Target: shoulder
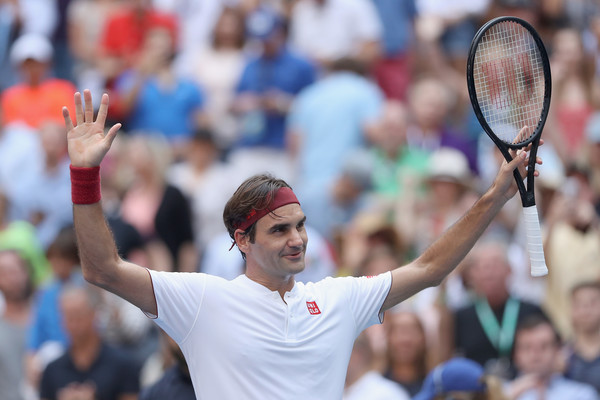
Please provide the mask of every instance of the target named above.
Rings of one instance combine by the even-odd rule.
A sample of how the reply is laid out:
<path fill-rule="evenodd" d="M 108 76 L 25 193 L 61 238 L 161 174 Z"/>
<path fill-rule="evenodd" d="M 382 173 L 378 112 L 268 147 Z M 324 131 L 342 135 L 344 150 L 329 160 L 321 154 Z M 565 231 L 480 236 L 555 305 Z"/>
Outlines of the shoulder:
<path fill-rule="evenodd" d="M 558 377 L 551 383 L 550 390 L 554 389 L 558 395 L 564 396 L 561 398 L 569 398 L 583 400 L 594 400 L 598 398 L 596 390 L 590 385 L 562 377 Z"/>

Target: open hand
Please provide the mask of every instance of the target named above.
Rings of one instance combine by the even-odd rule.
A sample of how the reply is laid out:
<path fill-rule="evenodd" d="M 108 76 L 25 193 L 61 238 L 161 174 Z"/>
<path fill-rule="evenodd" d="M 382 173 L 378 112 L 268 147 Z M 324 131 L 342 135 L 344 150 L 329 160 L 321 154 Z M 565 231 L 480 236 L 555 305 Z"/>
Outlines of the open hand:
<path fill-rule="evenodd" d="M 93 120 L 93 110 L 91 93 L 88 89 L 84 90 L 85 112 L 83 108 L 81 94 L 82 93 L 76 92 L 74 98 L 76 113 L 76 124 L 74 127 L 67 108 L 63 107 L 62 111 L 67 130 L 68 152 L 71 162 L 74 167 L 93 167 L 98 166 L 108 151 L 122 124 L 118 123 L 111 127 L 109 131 L 105 134 L 104 127 L 108 110 L 108 94 L 103 94 L 97 117 L 95 123 Z"/>

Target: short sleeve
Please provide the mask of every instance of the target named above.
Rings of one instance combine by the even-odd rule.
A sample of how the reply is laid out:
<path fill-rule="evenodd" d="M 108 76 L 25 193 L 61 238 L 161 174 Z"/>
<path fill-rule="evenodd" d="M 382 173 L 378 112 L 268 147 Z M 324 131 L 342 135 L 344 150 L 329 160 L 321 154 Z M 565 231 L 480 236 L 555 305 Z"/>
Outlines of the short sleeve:
<path fill-rule="evenodd" d="M 342 278 L 348 280 L 346 290 L 348 305 L 355 320 L 357 330 L 356 332 L 357 336 L 363 330 L 372 325 L 383 322 L 383 315 L 381 309 L 391 287 L 391 272 L 386 272 L 379 275 L 370 277 L 346 278 Z"/>
<path fill-rule="evenodd" d="M 155 322 L 172 338 L 179 344 L 184 341 L 194 325 L 200 308 L 205 291 L 206 285 L 206 274 L 196 273 L 163 272 L 148 270 L 152 280 L 157 306 L 158 314 Z"/>
<path fill-rule="evenodd" d="M 381 37 L 383 28 L 375 6 L 371 1 L 365 0 L 354 1 L 354 19 L 354 28 L 355 32 L 361 40 L 374 41 L 379 40 Z"/>

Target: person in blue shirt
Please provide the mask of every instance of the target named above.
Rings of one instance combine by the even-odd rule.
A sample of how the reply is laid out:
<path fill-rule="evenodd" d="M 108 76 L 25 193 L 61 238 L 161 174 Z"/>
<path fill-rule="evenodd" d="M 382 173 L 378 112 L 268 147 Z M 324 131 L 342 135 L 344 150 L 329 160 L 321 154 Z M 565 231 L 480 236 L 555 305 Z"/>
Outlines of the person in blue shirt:
<path fill-rule="evenodd" d="M 316 69 L 309 61 L 293 53 L 287 48 L 284 22 L 281 16 L 266 8 L 260 8 L 248 17 L 247 26 L 250 36 L 259 42 L 261 50 L 259 55 L 250 59 L 244 69 L 236 90 L 237 94 L 233 104 L 233 109 L 241 118 L 241 136 L 238 147 L 268 147 L 283 150 L 285 146 L 285 117 L 295 96 L 315 80 Z"/>

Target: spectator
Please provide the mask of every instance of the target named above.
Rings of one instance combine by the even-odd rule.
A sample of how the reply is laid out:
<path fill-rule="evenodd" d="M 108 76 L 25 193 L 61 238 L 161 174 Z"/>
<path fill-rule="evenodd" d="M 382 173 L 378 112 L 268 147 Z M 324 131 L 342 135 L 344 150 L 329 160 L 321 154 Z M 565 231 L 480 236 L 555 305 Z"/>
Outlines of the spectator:
<path fill-rule="evenodd" d="M 373 168 L 371 155 L 366 151 L 357 151 L 348 154 L 343 162 L 339 174 L 332 183 L 320 197 L 318 203 L 303 203 L 306 211 L 312 221 L 311 225 L 315 228 L 328 240 L 337 241 L 352 221 L 355 216 L 374 207 L 374 199 L 371 193 Z"/>
<path fill-rule="evenodd" d="M 387 328 L 387 347 L 388 363 L 385 377 L 399 383 L 412 397 L 420 391 L 424 380 L 428 372 L 434 356 L 431 351 L 432 347 L 428 346 L 424 328 L 418 315 L 414 312 L 406 310 L 397 310 L 388 314 L 385 324 Z"/>
<path fill-rule="evenodd" d="M 14 67 L 9 61 L 9 53 L 10 47 L 15 38 L 15 35 L 32 33 L 41 35 L 48 38 L 56 27 L 57 19 L 55 4 L 55 0 L 13 0 L 0 2 L 0 14 L 3 18 L 0 21 L 0 90 L 3 90 L 19 81 Z"/>
<path fill-rule="evenodd" d="M 139 389 L 139 367 L 105 344 L 96 326 L 96 315 L 100 302 L 100 296 L 96 289 L 89 286 L 68 287 L 60 296 L 60 309 L 64 316 L 64 327 L 69 336 L 69 345 L 64 355 L 49 364 L 44 371 L 40 387 L 40 399 L 45 400 L 55 400 L 75 398 L 101 400 L 136 400 Z"/>
<path fill-rule="evenodd" d="M 169 31 L 161 26 L 146 31 L 138 59 L 132 69 L 126 71 L 116 80 L 115 89 L 119 98 L 118 105 L 125 118 L 125 125 L 128 130 L 143 133 L 158 133 L 165 136 L 176 150 L 186 146 L 189 139 L 196 128 L 204 124 L 202 109 L 204 100 L 201 89 L 192 81 L 176 77 L 172 68 L 172 62 L 175 56 L 175 47 Z M 161 107 L 161 112 L 156 112 L 157 107 Z"/>
<path fill-rule="evenodd" d="M 174 15 L 178 21 L 178 32 L 179 42 L 178 51 L 184 53 L 189 51 L 199 46 L 204 47 L 208 46 L 215 33 L 221 13 L 227 8 L 238 8 L 242 11 L 247 10 L 246 4 L 250 0 L 204 0 L 201 2 L 184 2 L 177 0 L 153 0 L 153 3 L 157 10 Z M 239 26 L 243 28 L 243 24 Z"/>
<path fill-rule="evenodd" d="M 238 138 L 238 125 L 230 109 L 235 93 L 236 86 L 241 76 L 245 61 L 244 51 L 245 39 L 245 23 L 244 16 L 241 10 L 237 8 L 225 8 L 219 18 L 215 27 L 211 41 L 201 45 L 197 44 L 179 55 L 175 62 L 175 68 L 179 76 L 190 78 L 206 91 L 206 116 L 215 135 L 214 140 L 219 150 L 227 152 Z"/>
<path fill-rule="evenodd" d="M 428 375 L 423 385 L 422 389 L 412 400 L 436 400 L 462 398 L 484 400 L 504 400 L 500 382 L 496 379 L 485 374 L 482 366 L 471 360 L 459 357 L 455 357 L 439 365 L 432 371 Z"/>
<path fill-rule="evenodd" d="M 71 202 L 70 190 L 69 161 L 67 155 L 67 144 L 64 126 L 53 121 L 47 121 L 40 126 L 39 136 L 42 152 L 42 162 L 35 175 L 23 176 L 19 185 L 19 189 L 12 200 L 19 208 L 24 218 L 35 226 L 37 239 L 46 250 L 58 233 L 63 227 L 72 225 L 72 211 L 67 208 Z"/>
<path fill-rule="evenodd" d="M 473 250 L 463 273 L 468 287 L 473 291 L 473 303 L 454 312 L 455 326 L 455 346 L 458 353 L 483 365 L 488 372 L 509 379 L 515 376 L 511 357 L 515 333 L 518 323 L 533 314 L 543 315 L 542 311 L 538 306 L 524 301 L 514 296 L 509 293 L 509 280 L 511 269 L 508 259 L 508 253 L 507 246 L 495 240 L 490 240 L 479 243 Z"/>
<path fill-rule="evenodd" d="M 219 151 L 215 142 L 213 131 L 205 129 L 199 129 L 194 134 L 185 150 L 181 161 L 169 167 L 167 174 L 168 181 L 180 190 L 189 200 L 192 208 L 196 247 L 200 252 L 204 250 L 213 237 L 224 231 L 221 215 L 224 203 L 235 189 L 235 182 L 231 182 L 232 172 L 228 165 L 219 159 Z"/>
<path fill-rule="evenodd" d="M 100 59 L 104 65 L 100 68 L 104 71 L 108 87 L 112 89 L 112 81 L 126 69 L 133 67 L 140 58 L 140 54 L 148 31 L 158 28 L 166 29 L 170 33 L 172 43 L 176 43 L 178 26 L 176 18 L 172 15 L 161 12 L 154 8 L 151 0 L 127 0 L 126 7 L 122 7 L 120 12 L 110 15 L 103 28 L 100 41 Z"/>
<path fill-rule="evenodd" d="M 4 400 L 21 400 L 24 395 L 24 389 L 26 381 L 24 373 L 25 369 L 24 363 L 26 330 L 31 316 L 31 296 L 33 292 L 33 287 L 29 267 L 24 259 L 16 251 L 8 250 L 0 250 L 0 294 L 4 299 L 4 309 L 0 311 L 0 353 L 0 392 Z"/>
<path fill-rule="evenodd" d="M 404 104 L 397 101 L 387 101 L 383 107 L 380 118 L 375 125 L 369 132 L 369 138 L 373 146 L 372 150 L 374 157 L 374 170 L 373 177 L 374 191 L 385 200 L 396 202 L 415 193 L 411 193 L 419 190 L 420 183 L 426 177 L 430 153 L 417 148 L 410 148 L 407 144 L 407 131 L 409 120 L 408 110 Z"/>
<path fill-rule="evenodd" d="M 416 16 L 415 0 L 407 0 L 399 2 L 394 0 L 372 0 L 377 10 L 383 27 L 382 36 L 382 57 L 376 63 L 373 70 L 374 76 L 388 99 L 405 100 L 407 90 L 413 75 L 412 64 L 414 41 L 414 20 Z"/>
<path fill-rule="evenodd" d="M 413 223 L 410 231 L 402 232 L 405 237 L 415 244 L 418 252 L 422 251 L 459 218 L 462 213 L 472 205 L 476 198 L 476 193 L 473 189 L 472 183 L 474 178 L 470 170 L 464 154 L 455 149 L 443 147 L 432 153 L 427 171 L 427 185 L 428 195 L 424 200 L 412 205 L 412 217 L 407 215 Z M 409 227 L 408 222 L 403 225 Z"/>
<path fill-rule="evenodd" d="M 20 256 L 32 267 L 30 272 L 34 287 L 41 285 L 47 279 L 50 274 L 50 268 L 42 247 L 37 239 L 34 226 L 26 221 L 20 220 L 15 220 L 11 222 L 8 219 L 8 210 L 9 206 L 7 197 L 0 191 L 0 251 L 10 249 L 18 252 Z"/>
<path fill-rule="evenodd" d="M 599 98 L 600 87 L 593 78 L 594 70 L 593 60 L 587 57 L 584 51 L 582 34 L 575 28 L 564 28 L 556 31 L 552 39 L 551 48 L 552 48 L 551 59 L 553 96 L 552 112 L 556 119 L 554 127 L 558 132 L 557 137 L 551 137 L 565 164 L 569 164 L 576 161 L 584 146 L 584 135 L 586 124 L 593 112 L 594 106 L 594 100 Z"/>
<path fill-rule="evenodd" d="M 410 149 L 420 149 L 431 153 L 441 147 L 449 147 L 461 151 L 467 158 L 471 171 L 477 173 L 477 156 L 474 145 L 458 133 L 453 131 L 446 122 L 449 116 L 453 93 L 445 83 L 437 78 L 425 77 L 415 81 L 409 91 L 408 100 L 410 115 L 412 116 L 407 133 L 407 142 Z"/>
<path fill-rule="evenodd" d="M 595 400 L 599 398 L 594 388 L 588 385 L 567 379 L 559 373 L 557 369 L 561 346 L 560 336 L 548 320 L 540 316 L 530 316 L 521 323 L 517 329 L 515 340 L 514 360 L 519 374 L 519 376 L 507 386 L 508 397 L 513 400 L 522 400 L 537 399 L 541 396 L 547 400 L 562 400 L 566 399 Z"/>
<path fill-rule="evenodd" d="M 590 118 L 586 127 L 585 134 L 585 147 L 587 163 L 590 173 L 590 182 L 592 193 L 592 200 L 595 206 L 596 214 L 600 215 L 600 113 L 596 112 Z"/>
<path fill-rule="evenodd" d="M 374 353 L 366 333 L 362 333 L 356 340 L 351 354 L 346 377 L 343 400 L 363 400 L 367 398 L 371 400 L 409 400 L 410 398 L 407 392 L 399 385 L 394 382 L 383 377 L 380 373 L 373 369 Z"/>
<path fill-rule="evenodd" d="M 157 382 L 146 388 L 140 393 L 139 400 L 161 400 L 165 399 L 192 400 L 196 399 L 192 383 L 188 366 L 183 354 L 176 342 L 161 330 L 161 336 L 166 344 L 169 354 L 174 360 L 174 364 L 165 370 L 163 375 Z"/>
<path fill-rule="evenodd" d="M 274 171 L 285 178 L 291 177 L 291 167 L 288 156 L 285 151 L 285 132 L 286 116 L 294 98 L 300 91 L 312 83 L 315 78 L 315 69 L 309 62 L 291 52 L 286 45 L 284 22 L 281 16 L 267 8 L 259 8 L 247 17 L 247 27 L 251 36 L 258 39 L 262 48 L 260 54 L 249 61 L 244 68 L 241 78 L 236 90 L 237 94 L 233 102 L 233 110 L 241 119 L 241 138 L 234 148 L 230 160 L 236 170 L 244 171 L 244 175 L 239 181 L 255 173 Z"/>
<path fill-rule="evenodd" d="M 290 21 L 291 26 L 290 37 L 291 44 L 295 49 L 328 70 L 335 61 L 344 58 L 353 58 L 368 68 L 377 60 L 381 53 L 381 42 L 382 28 L 376 9 L 370 0 L 299 0 L 294 6 L 291 12 Z"/>
<path fill-rule="evenodd" d="M 569 318 L 569 300 L 572 288 L 578 283 L 584 280 L 600 280 L 600 217 L 595 212 L 592 201 L 592 194 L 586 170 L 580 171 L 574 170 L 567 173 L 567 181 L 562 185 L 560 193 L 555 194 L 545 220 L 545 226 L 546 234 L 544 240 L 544 245 L 546 261 L 550 271 L 548 275 L 547 284 L 543 305 L 553 323 L 564 337 L 569 337 L 571 325 Z"/>
<path fill-rule="evenodd" d="M 71 95 L 75 88 L 70 82 L 63 80 L 48 77 L 53 53 L 52 45 L 46 37 L 32 33 L 21 36 L 14 43 L 10 52 L 10 62 L 18 68 L 22 77 L 22 81 L 6 89 L 2 94 L 1 103 L 4 123 L 8 124 L 12 122 L 21 121 L 33 128 L 38 128 L 47 120 L 61 122 L 61 110 L 63 106 L 73 104 Z"/>
<path fill-rule="evenodd" d="M 114 14 L 120 11 L 125 4 L 125 0 L 80 0 L 78 1 L 70 1 L 67 10 L 67 16 L 66 25 L 69 50 L 74 59 L 73 71 L 76 87 L 90 87 L 94 93 L 99 96 L 106 86 L 106 77 L 115 76 L 116 72 L 111 70 L 116 67 L 112 62 L 116 60 L 103 58 L 100 49 L 102 36 L 104 27 L 108 19 Z"/>
<path fill-rule="evenodd" d="M 155 269 L 182 271 L 195 271 L 197 267 L 197 251 L 194 245 L 194 235 L 189 201 L 180 190 L 166 181 L 166 170 L 171 160 L 170 149 L 161 136 L 136 135 L 129 138 L 126 144 L 125 153 L 129 156 L 126 160 L 132 180 L 121 202 L 121 214 L 124 221 L 129 223 L 141 234 L 151 258 L 150 265 Z"/>
<path fill-rule="evenodd" d="M 600 281 L 584 281 L 574 287 L 571 293 L 571 319 L 573 330 L 573 338 L 567 346 L 569 353 L 565 370 L 565 377 L 592 385 L 600 393 L 600 350 Z"/>
<path fill-rule="evenodd" d="M 303 199 L 303 208 L 307 216 L 312 219 L 312 214 L 318 212 L 323 205 L 323 193 L 330 193 L 336 180 L 341 174 L 344 161 L 349 154 L 363 148 L 366 144 L 367 132 L 374 126 L 381 111 L 383 97 L 379 89 L 362 75 L 364 71 L 354 60 L 347 59 L 336 62 L 330 75 L 307 88 L 295 101 L 288 122 L 290 150 L 295 159 L 297 174 L 295 187 Z"/>
<path fill-rule="evenodd" d="M 75 234 L 71 226 L 61 230 L 46 252 L 53 274 L 52 280 L 50 281 L 36 293 L 32 319 L 27 334 L 27 364 L 28 378 L 32 386 L 37 388 L 39 383 L 39 376 L 46 364 L 62 353 L 67 345 L 68 341 L 67 335 L 62 324 L 62 315 L 59 306 L 59 297 L 66 286 L 84 283 L 80 268 L 80 262 L 76 243 Z"/>

